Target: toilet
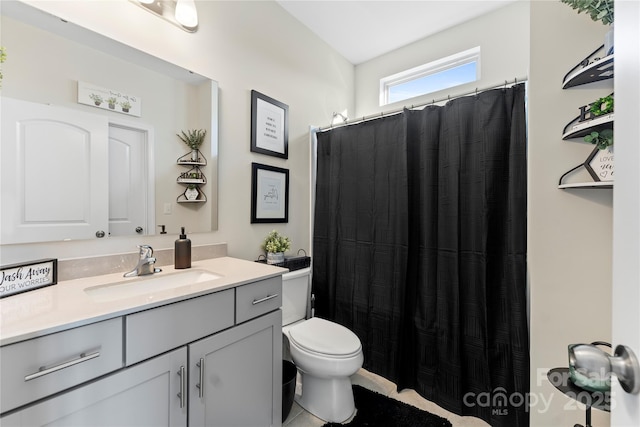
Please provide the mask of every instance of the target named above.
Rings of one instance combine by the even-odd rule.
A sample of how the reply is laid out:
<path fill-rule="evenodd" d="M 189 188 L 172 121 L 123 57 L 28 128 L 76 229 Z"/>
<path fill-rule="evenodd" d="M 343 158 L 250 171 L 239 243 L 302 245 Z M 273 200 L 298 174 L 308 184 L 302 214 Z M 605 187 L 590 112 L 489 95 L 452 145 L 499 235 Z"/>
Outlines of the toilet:
<path fill-rule="evenodd" d="M 296 402 L 306 410 L 324 421 L 340 423 L 349 419 L 355 412 L 353 393 L 350 377 L 363 366 L 363 354 L 360 341 L 354 333 L 345 327 L 321 318 L 312 317 L 309 305 L 311 268 L 309 267 L 283 274 L 283 332 L 288 338 L 291 356 L 300 373 L 301 393 L 295 395 Z"/>

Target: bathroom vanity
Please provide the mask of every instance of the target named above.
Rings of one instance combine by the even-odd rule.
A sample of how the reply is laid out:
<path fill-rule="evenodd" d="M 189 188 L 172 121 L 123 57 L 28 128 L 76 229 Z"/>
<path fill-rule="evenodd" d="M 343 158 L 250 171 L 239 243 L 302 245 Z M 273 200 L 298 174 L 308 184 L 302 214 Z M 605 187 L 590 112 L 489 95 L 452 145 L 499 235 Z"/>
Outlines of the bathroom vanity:
<path fill-rule="evenodd" d="M 0 300 L 0 358 L 1 362 L 0 421 L 1 426 L 77 425 L 96 426 L 160 425 L 171 426 L 281 426 L 281 335 L 282 273 L 288 270 L 253 262 L 224 257 L 192 263 L 193 269 L 180 271 L 165 267 L 156 275 L 122 280 L 122 273 L 73 280 Z M 191 275 L 188 280 L 183 283 L 179 277 L 183 272 Z"/>

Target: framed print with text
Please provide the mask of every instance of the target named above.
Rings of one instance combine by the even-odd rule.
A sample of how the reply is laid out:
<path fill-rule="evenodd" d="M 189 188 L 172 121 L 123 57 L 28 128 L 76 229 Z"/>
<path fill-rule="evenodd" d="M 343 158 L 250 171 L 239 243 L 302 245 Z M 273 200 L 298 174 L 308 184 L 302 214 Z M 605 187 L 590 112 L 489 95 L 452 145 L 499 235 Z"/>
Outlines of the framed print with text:
<path fill-rule="evenodd" d="M 289 174 L 289 170 L 256 163 L 252 163 L 252 190 L 251 213 L 251 223 L 288 223 Z"/>
<path fill-rule="evenodd" d="M 288 106 L 278 101 L 256 91 L 252 89 L 251 94 L 251 151 L 259 153 L 287 159 L 288 157 Z"/>

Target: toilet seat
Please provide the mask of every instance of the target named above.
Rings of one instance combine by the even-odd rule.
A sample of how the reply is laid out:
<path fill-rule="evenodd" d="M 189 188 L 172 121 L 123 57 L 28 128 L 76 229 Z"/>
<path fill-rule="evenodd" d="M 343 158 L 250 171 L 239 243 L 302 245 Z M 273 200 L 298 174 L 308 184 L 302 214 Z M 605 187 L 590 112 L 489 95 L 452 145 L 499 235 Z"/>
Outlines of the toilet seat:
<path fill-rule="evenodd" d="M 361 344 L 359 338 L 351 331 L 343 326 L 320 318 L 314 317 L 292 327 L 289 331 L 289 337 L 293 344 L 303 350 L 312 354 L 335 358 L 347 358 L 352 357 L 361 352 Z"/>

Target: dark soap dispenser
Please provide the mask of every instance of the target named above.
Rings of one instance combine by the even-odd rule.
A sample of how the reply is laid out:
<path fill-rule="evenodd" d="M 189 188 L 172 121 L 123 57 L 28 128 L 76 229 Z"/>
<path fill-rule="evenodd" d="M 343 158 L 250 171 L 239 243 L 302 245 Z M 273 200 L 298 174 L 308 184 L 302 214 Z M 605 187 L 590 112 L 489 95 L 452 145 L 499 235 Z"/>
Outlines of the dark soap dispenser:
<path fill-rule="evenodd" d="M 175 255 L 174 267 L 177 269 L 183 269 L 191 267 L 191 241 L 187 237 L 185 233 L 185 228 L 181 226 L 181 233 L 179 237 L 175 242 L 174 257 Z"/>

